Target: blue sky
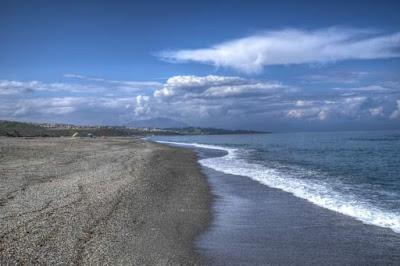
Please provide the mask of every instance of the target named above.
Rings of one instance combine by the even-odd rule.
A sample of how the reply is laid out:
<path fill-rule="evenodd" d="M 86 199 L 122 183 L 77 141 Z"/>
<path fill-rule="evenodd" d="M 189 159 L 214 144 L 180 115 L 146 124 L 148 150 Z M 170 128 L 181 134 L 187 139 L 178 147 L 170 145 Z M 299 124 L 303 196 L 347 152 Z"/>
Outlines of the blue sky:
<path fill-rule="evenodd" d="M 156 117 L 169 117 L 195 125 L 231 128 L 247 128 L 280 131 L 301 130 L 379 129 L 400 128 L 400 7 L 399 1 L 1 1 L 0 6 L 0 119 L 43 122 L 47 121 L 86 124 L 122 124 L 135 120 Z"/>

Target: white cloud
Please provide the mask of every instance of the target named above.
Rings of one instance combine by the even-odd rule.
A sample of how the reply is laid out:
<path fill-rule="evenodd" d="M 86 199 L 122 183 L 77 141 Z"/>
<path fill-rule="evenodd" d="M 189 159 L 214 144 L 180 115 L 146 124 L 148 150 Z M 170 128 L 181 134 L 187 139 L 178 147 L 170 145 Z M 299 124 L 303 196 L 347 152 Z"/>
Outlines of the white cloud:
<path fill-rule="evenodd" d="M 75 84 L 65 83 L 46 83 L 38 81 L 22 81 L 4 80 L 0 80 L 0 94 L 7 95 L 26 93 L 39 92 L 45 92 L 43 91 L 52 92 L 91 92 L 96 91 L 98 92 L 104 89 L 104 88 L 96 86 L 90 85 Z"/>
<path fill-rule="evenodd" d="M 211 75 L 207 76 L 176 76 L 169 78 L 162 88 L 154 92 L 154 97 L 159 98 L 168 98 L 181 96 L 184 97 L 229 97 L 259 94 L 265 94 L 272 91 L 285 89 L 289 87 L 276 82 L 257 81 L 231 76 L 220 76 Z"/>
<path fill-rule="evenodd" d="M 64 77 L 69 78 L 79 79 L 87 81 L 91 81 L 110 84 L 117 85 L 119 85 L 118 89 L 132 90 L 136 90 L 150 88 L 158 88 L 162 86 L 162 83 L 154 81 L 136 81 L 116 80 L 112 80 L 94 77 L 90 77 L 82 75 L 76 74 L 65 74 Z"/>
<path fill-rule="evenodd" d="M 379 85 L 369 85 L 368 86 L 349 88 L 335 88 L 333 89 L 341 91 L 362 92 L 384 92 L 392 90 Z"/>
<path fill-rule="evenodd" d="M 298 107 L 305 107 L 312 106 L 313 104 L 313 102 L 312 101 L 298 100 L 295 102 L 295 105 Z"/>
<path fill-rule="evenodd" d="M 391 119 L 399 119 L 400 117 L 400 100 L 398 100 L 396 101 L 397 105 L 397 109 L 394 111 L 393 112 L 390 116 Z"/>
<path fill-rule="evenodd" d="M 121 85 L 116 83 L 100 84 L 95 80 L 87 84 L 63 83 L 46 83 L 38 81 L 0 81 L 0 90 L 7 91 L 0 98 L 0 119 L 16 119 L 48 121 L 54 119 L 67 122 L 78 121 L 97 121 L 113 124 L 118 122 L 123 123 L 141 117 L 155 117 L 160 116 L 177 118 L 184 121 L 219 121 L 223 124 L 227 120 L 246 122 L 254 118 L 272 121 L 283 121 L 287 118 L 295 119 L 299 121 L 322 121 L 326 123 L 330 121 L 379 120 L 400 118 L 400 107 L 399 90 L 377 84 L 361 87 L 347 88 L 353 95 L 345 95 L 340 89 L 328 89 L 308 90 L 304 88 L 296 88 L 273 81 L 251 79 L 234 76 L 220 76 L 216 75 L 202 76 L 174 76 L 169 78 L 159 87 L 136 91 L 124 92 L 118 89 Z M 392 108 L 395 103 L 396 109 Z"/>
<path fill-rule="evenodd" d="M 359 96 L 357 97 L 349 97 L 341 99 L 334 101 L 324 101 L 319 105 L 318 112 L 316 115 L 319 120 L 325 120 L 329 117 L 333 116 L 345 118 L 359 118 L 365 115 L 366 107 L 363 106 L 369 98 L 364 96 Z"/>
<path fill-rule="evenodd" d="M 342 28 L 333 27 L 325 29 L 310 31 L 295 29 L 288 29 L 277 31 L 270 31 L 217 44 L 209 48 L 180 50 L 172 51 L 164 51 L 158 54 L 163 60 L 174 62 L 196 62 L 213 65 L 217 67 L 226 67 L 248 73 L 260 72 L 265 66 L 272 65 L 283 65 L 313 63 L 324 63 L 352 59 L 364 59 L 391 58 L 400 56 L 400 33 L 386 34 L 378 34 L 374 31 L 369 30 Z"/>
<path fill-rule="evenodd" d="M 299 119 L 316 120 L 320 120 L 322 121 L 327 119 L 329 115 L 329 113 L 328 108 L 324 107 L 316 108 L 318 107 L 311 107 L 313 108 L 295 109 L 291 109 L 287 111 L 286 116 L 286 117 L 294 119 Z"/>
<path fill-rule="evenodd" d="M 64 115 L 76 112 L 84 112 L 88 110 L 101 110 L 105 112 L 109 111 L 124 112 L 128 109 L 128 113 L 135 102 L 137 97 L 122 97 L 118 98 L 100 97 L 53 97 L 21 99 L 15 101 L 1 102 L 7 107 L 6 110 L 0 110 L 0 117 L 12 116 L 17 117 L 36 115 Z"/>
<path fill-rule="evenodd" d="M 18 81 L 4 80 L 0 80 L 0 95 L 4 95 L 15 94 L 20 93 L 33 91 L 41 88 L 42 85 L 43 84 L 37 81 L 32 81 L 24 82 Z"/>
<path fill-rule="evenodd" d="M 327 119 L 329 114 L 327 110 L 321 110 L 318 114 L 319 121 L 320 120 L 325 120 Z"/>
<path fill-rule="evenodd" d="M 125 81 L 109 80 L 98 78 L 93 78 L 72 74 L 66 74 L 65 77 L 72 78 L 76 78 L 91 82 L 93 84 L 61 83 L 46 83 L 38 81 L 24 81 L 4 80 L 0 80 L 0 95 L 12 95 L 24 93 L 43 92 L 58 92 L 81 93 L 79 92 L 88 93 L 100 93 L 112 90 L 113 92 L 124 93 L 132 93 L 149 90 L 157 89 L 162 87 L 162 83 L 151 81 Z"/>
<path fill-rule="evenodd" d="M 322 121 L 332 117 L 340 118 L 359 118 L 365 115 L 365 111 L 372 115 L 373 112 L 375 114 L 379 111 L 384 111 L 379 108 L 376 110 L 371 110 L 374 108 L 366 109 L 364 105 L 369 98 L 364 96 L 360 96 L 358 97 L 354 97 L 340 98 L 336 100 L 308 101 L 297 101 L 295 105 L 299 109 L 291 109 L 287 110 L 286 115 L 289 118 L 301 119 L 316 120 L 320 120 Z"/>
<path fill-rule="evenodd" d="M 226 85 L 234 85 L 243 84 L 246 80 L 238 77 L 222 76 L 209 75 L 207 76 L 198 76 L 188 75 L 186 76 L 174 76 L 168 79 L 164 85 L 161 89 L 155 91 L 154 96 L 157 97 L 171 97 L 179 94 L 186 93 L 197 93 L 202 92 L 206 89 L 214 86 L 216 87 Z"/>
<path fill-rule="evenodd" d="M 305 114 L 304 110 L 302 110 L 292 109 L 287 112 L 287 117 L 292 118 L 302 118 L 306 115 Z"/>
<path fill-rule="evenodd" d="M 370 115 L 374 117 L 376 117 L 383 116 L 384 114 L 384 110 L 382 106 L 378 106 L 380 107 L 370 108 L 369 111 Z"/>
<path fill-rule="evenodd" d="M 78 106 L 88 103 L 88 99 L 81 97 L 54 97 L 50 98 L 44 98 L 24 99 L 17 101 L 13 109 L 14 115 L 19 116 L 27 115 L 31 113 L 51 114 L 56 115 L 65 114 L 73 112 L 77 109 Z"/>
<path fill-rule="evenodd" d="M 211 87 L 205 91 L 204 91 L 203 95 L 207 97 L 226 97 L 243 95 L 248 94 L 246 95 L 264 94 L 270 91 L 279 90 L 283 89 L 288 87 L 278 83 L 271 83 L 263 82 L 251 83 L 250 84 L 234 85 L 215 86 Z"/>
<path fill-rule="evenodd" d="M 138 95 L 136 98 L 136 103 L 135 112 L 136 116 L 141 116 L 149 114 L 150 110 L 149 102 L 150 98 L 149 96 Z"/>

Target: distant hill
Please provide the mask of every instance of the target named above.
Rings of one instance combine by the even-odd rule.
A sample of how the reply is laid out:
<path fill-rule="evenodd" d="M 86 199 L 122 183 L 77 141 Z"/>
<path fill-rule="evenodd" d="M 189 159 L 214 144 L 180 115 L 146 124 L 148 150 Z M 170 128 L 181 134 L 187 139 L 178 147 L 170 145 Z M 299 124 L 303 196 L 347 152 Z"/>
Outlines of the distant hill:
<path fill-rule="evenodd" d="M 133 121 L 125 125 L 129 127 L 144 128 L 158 128 L 162 129 L 169 128 L 181 128 L 188 127 L 189 125 L 185 123 L 172 119 L 160 117 L 148 119 L 143 120 L 139 120 Z"/>
<path fill-rule="evenodd" d="M 265 132 L 246 130 L 232 130 L 212 128 L 189 127 L 178 127 L 164 128 L 162 129 L 148 126 L 147 128 L 130 128 L 123 126 L 83 126 L 64 124 L 43 123 L 43 124 L 19 122 L 13 121 L 0 121 L 0 136 L 17 137 L 48 137 L 71 136 L 77 132 L 82 138 L 89 135 L 100 136 L 142 136 L 165 135 L 212 135 L 235 134 L 250 134 L 267 133 Z M 183 126 L 185 123 L 178 123 L 178 125 Z"/>
<path fill-rule="evenodd" d="M 172 134 L 176 135 L 178 133 L 157 129 L 152 130 L 134 129 L 125 127 L 105 126 L 81 126 L 65 124 L 56 124 L 48 123 L 42 124 L 18 122 L 14 121 L 0 121 L 0 136 L 17 137 L 50 137 L 71 136 L 76 133 L 83 137 L 87 136 L 91 134 L 95 136 L 136 136 L 159 135 L 168 135 Z"/>
<path fill-rule="evenodd" d="M 231 130 L 225 129 L 211 128 L 191 127 L 186 127 L 182 128 L 166 128 L 164 129 L 182 135 L 209 135 L 240 134 L 257 134 L 268 133 L 266 132 L 250 130 Z"/>

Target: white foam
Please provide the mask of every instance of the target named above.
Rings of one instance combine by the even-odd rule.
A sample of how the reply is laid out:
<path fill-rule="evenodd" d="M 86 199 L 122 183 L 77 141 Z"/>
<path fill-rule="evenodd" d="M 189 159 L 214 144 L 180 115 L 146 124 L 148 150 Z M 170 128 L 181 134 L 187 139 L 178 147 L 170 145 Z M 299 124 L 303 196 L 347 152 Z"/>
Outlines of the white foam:
<path fill-rule="evenodd" d="M 205 144 L 193 143 L 183 143 L 175 142 L 159 141 L 157 142 L 168 144 L 226 151 L 227 155 L 215 158 L 210 158 L 199 160 L 199 163 L 214 170 L 229 174 L 244 176 L 248 177 L 270 187 L 277 188 L 290 193 L 297 197 L 304 199 L 314 204 L 352 217 L 365 223 L 392 229 L 395 232 L 400 233 L 400 214 L 382 210 L 378 208 L 349 195 L 344 195 L 331 189 L 327 183 L 310 180 L 302 180 L 287 176 L 277 170 L 258 164 L 250 163 L 245 160 L 238 157 L 240 150 L 232 148 Z"/>
<path fill-rule="evenodd" d="M 172 141 L 159 141 L 157 140 L 156 142 L 160 143 L 176 145 L 181 146 L 185 146 L 201 148 L 217 150 L 221 150 L 226 151 L 229 153 L 227 154 L 232 153 L 238 149 L 228 148 L 220 146 L 206 144 L 192 143 L 170 142 Z"/>

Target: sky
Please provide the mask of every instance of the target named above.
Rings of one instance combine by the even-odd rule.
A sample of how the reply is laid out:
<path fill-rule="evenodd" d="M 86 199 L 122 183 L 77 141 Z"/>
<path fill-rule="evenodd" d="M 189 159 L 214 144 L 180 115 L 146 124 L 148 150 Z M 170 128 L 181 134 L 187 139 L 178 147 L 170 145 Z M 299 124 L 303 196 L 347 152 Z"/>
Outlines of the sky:
<path fill-rule="evenodd" d="M 400 15 L 400 1 L 112 1 L 36 1 L 2 0 L 0 4 L 0 120 L 83 124 L 122 125 L 138 120 L 162 117 L 174 119 L 195 126 L 276 131 L 394 129 L 400 129 Z"/>

